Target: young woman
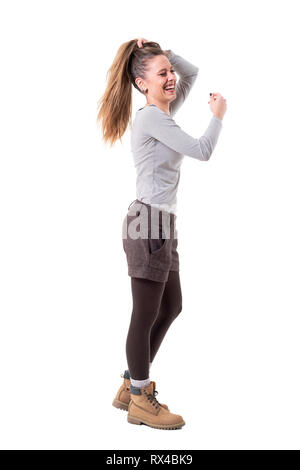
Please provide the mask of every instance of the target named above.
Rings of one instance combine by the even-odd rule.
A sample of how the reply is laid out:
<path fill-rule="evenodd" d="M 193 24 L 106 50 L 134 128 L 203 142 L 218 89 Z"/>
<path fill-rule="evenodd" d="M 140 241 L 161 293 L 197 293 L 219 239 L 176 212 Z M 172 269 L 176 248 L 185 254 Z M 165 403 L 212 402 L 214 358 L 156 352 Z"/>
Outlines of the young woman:
<path fill-rule="evenodd" d="M 170 50 L 164 52 L 159 44 L 142 38 L 124 43 L 119 49 L 110 70 L 107 88 L 99 103 L 98 122 L 102 120 L 103 139 L 113 144 L 117 139 L 121 139 L 129 123 L 131 127 L 131 148 L 137 173 L 136 186 L 137 199 L 130 204 L 122 226 L 123 247 L 126 256 L 131 284 L 133 307 L 126 343 L 126 350 L 128 369 L 121 375 L 124 379 L 113 401 L 114 406 L 128 411 L 128 423 L 142 424 L 161 429 L 180 429 L 185 423 L 181 415 L 171 413 L 167 406 L 156 399 L 156 383 L 149 378 L 149 369 L 170 325 L 182 310 L 182 297 L 179 270 L 179 260 L 176 221 L 177 190 L 180 177 L 180 168 L 184 155 L 204 161 L 209 159 L 217 142 L 226 108 L 226 100 L 218 93 L 211 93 L 209 104 L 213 115 L 205 132 L 200 138 L 194 138 L 182 130 L 174 121 L 173 117 L 187 97 L 198 75 L 198 68 Z M 145 95 L 147 103 L 137 111 L 132 125 L 131 121 L 132 103 L 132 86 Z M 180 78 L 177 82 L 176 72 Z"/>

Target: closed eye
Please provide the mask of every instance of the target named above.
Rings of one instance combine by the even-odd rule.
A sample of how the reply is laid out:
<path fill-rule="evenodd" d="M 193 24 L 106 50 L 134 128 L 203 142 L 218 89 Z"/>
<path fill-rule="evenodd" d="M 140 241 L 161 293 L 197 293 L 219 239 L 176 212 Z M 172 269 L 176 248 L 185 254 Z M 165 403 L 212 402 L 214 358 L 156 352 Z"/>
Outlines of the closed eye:
<path fill-rule="evenodd" d="M 160 74 L 161 76 L 165 76 L 166 74 L 166 72 Z M 176 71 L 172 69 L 171 72 L 173 73 Z"/>

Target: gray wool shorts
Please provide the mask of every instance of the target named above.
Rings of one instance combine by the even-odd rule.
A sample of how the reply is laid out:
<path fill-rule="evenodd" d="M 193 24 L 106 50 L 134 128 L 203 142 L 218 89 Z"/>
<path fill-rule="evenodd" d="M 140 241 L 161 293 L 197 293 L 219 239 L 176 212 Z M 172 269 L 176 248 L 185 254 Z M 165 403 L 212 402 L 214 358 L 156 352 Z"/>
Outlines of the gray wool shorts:
<path fill-rule="evenodd" d="M 126 255 L 129 276 L 143 278 L 161 282 L 166 282 L 170 271 L 179 271 L 179 255 L 177 249 L 178 243 L 176 223 L 177 216 L 173 213 L 168 212 L 140 201 L 137 199 L 128 207 L 128 211 L 123 221 L 122 228 L 122 234 L 123 248 Z"/>

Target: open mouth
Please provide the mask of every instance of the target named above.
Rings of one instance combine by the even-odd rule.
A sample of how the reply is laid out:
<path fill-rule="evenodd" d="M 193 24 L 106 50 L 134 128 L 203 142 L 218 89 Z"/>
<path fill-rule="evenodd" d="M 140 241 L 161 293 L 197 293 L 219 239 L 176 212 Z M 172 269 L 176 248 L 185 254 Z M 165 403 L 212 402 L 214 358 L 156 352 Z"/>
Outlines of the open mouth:
<path fill-rule="evenodd" d="M 172 94 L 175 93 L 175 85 L 171 85 L 173 86 L 168 86 L 164 87 L 164 90 L 168 93 Z"/>

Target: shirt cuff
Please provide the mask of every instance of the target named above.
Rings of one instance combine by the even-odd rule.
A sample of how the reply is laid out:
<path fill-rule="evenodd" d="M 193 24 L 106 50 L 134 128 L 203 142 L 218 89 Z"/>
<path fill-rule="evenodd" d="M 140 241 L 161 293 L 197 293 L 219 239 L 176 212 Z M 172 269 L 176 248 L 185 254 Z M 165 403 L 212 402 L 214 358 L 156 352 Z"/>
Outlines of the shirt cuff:
<path fill-rule="evenodd" d="M 221 124 L 222 124 L 222 120 L 216 116 L 214 115 L 213 114 L 213 119 L 220 123 Z"/>

